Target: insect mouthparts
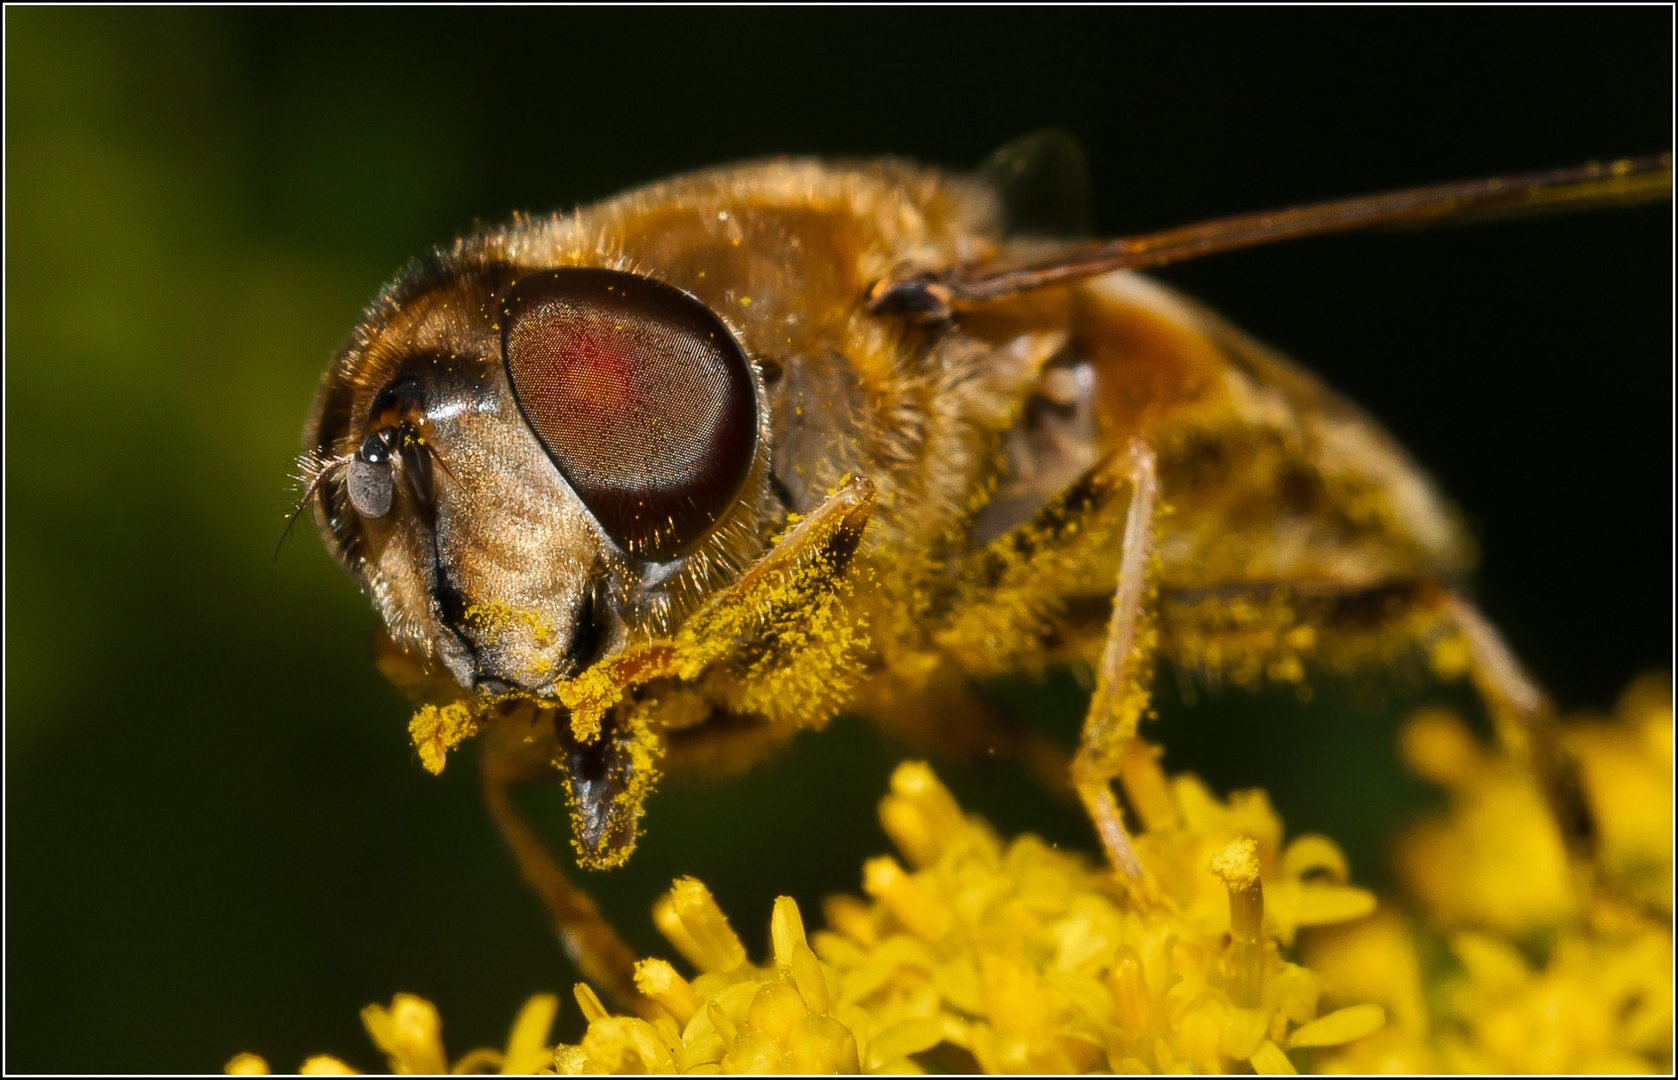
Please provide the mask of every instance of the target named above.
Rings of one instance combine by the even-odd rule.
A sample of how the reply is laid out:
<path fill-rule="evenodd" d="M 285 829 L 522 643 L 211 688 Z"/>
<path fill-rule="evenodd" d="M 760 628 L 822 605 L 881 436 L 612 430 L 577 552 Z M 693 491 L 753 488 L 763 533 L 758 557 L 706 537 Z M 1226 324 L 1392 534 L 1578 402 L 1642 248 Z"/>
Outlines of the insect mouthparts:
<path fill-rule="evenodd" d="M 636 742 L 633 732 L 627 731 L 608 713 L 597 736 L 590 742 L 579 742 L 573 735 L 569 709 L 557 708 L 553 721 L 566 777 L 570 805 L 573 843 L 581 864 L 596 869 L 612 868 L 627 860 L 636 845 L 646 777 L 637 776 L 634 751 Z"/>

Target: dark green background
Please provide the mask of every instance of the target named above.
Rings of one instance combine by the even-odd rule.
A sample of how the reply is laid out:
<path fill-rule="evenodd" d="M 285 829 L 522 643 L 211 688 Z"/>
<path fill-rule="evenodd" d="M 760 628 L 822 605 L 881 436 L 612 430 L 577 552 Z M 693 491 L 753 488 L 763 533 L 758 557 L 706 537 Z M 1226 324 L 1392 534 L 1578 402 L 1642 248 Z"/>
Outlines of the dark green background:
<path fill-rule="evenodd" d="M 1022 130 L 1062 123 L 1089 148 L 1103 231 L 1143 229 L 1291 201 L 1668 148 L 1671 14 L 1663 9 L 1600 11 L 576 11 L 7 9 L 6 544 L 6 1067 L 19 1071 L 212 1071 L 242 1048 L 289 1069 L 315 1050 L 377 1064 L 356 1022 L 359 1007 L 408 989 L 440 1002 L 452 1051 L 499 1041 L 524 995 L 573 981 L 479 808 L 470 767 L 431 780 L 410 759 L 403 706 L 368 661 L 371 612 L 306 528 L 273 560 L 299 428 L 319 374 L 370 295 L 407 257 L 479 221 L 562 207 L 687 168 L 775 152 L 897 153 L 962 167 Z M 1381 416 L 1465 507 L 1486 545 L 1479 595 L 1523 656 L 1568 705 L 1597 704 L 1670 653 L 1670 217 L 1659 206 L 1634 212 L 1318 241 L 1182 267 L 1164 275 L 1310 364 Z M 884 846 L 871 815 L 894 756 L 870 735 L 842 722 L 741 783 L 712 791 L 670 787 L 655 797 L 644 849 L 601 889 L 643 946 L 652 896 L 678 872 L 709 879 L 755 947 L 776 890 L 807 900 L 856 885 L 860 857 Z M 1384 701 L 1378 680 L 1367 707 L 1333 691 L 1312 706 L 1226 695 L 1189 707 L 1167 692 L 1155 734 L 1222 785 L 1266 784 L 1293 822 L 1345 838 L 1363 879 L 1381 879 L 1380 843 L 1415 790 L 1392 764 L 1393 706 L 1451 693 L 1419 684 Z M 948 773 L 960 791 L 1010 829 L 1029 825 L 1087 847 L 1086 828 L 1007 769 Z M 1068 716 L 1076 691 L 1014 689 L 1021 707 Z M 527 800 L 561 837 L 557 792 Z"/>

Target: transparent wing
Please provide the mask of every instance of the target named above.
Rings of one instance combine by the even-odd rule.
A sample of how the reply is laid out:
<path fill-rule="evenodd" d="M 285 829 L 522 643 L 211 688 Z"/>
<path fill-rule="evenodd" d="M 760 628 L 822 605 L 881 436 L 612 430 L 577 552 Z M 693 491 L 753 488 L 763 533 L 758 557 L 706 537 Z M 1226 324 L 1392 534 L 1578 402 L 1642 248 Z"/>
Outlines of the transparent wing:
<path fill-rule="evenodd" d="M 1094 191 L 1086 156 L 1077 138 L 1065 129 L 1049 128 L 1028 133 L 1000 147 L 983 163 L 979 174 L 998 193 L 1003 210 L 1004 230 L 1010 235 L 1073 239 L 1089 237 L 1093 229 Z"/>

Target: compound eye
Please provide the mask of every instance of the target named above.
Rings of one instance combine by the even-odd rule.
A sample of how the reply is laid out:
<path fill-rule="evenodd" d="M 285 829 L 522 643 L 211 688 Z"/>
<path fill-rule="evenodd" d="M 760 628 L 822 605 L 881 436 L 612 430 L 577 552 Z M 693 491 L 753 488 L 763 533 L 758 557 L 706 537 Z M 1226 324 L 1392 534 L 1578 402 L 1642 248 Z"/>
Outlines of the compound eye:
<path fill-rule="evenodd" d="M 571 267 L 537 274 L 516 282 L 501 305 L 503 358 L 518 406 L 558 469 L 616 543 L 635 556 L 664 560 L 687 553 L 703 540 L 736 499 L 751 467 L 759 427 L 749 361 L 725 325 L 704 303 L 680 289 L 626 272 Z"/>

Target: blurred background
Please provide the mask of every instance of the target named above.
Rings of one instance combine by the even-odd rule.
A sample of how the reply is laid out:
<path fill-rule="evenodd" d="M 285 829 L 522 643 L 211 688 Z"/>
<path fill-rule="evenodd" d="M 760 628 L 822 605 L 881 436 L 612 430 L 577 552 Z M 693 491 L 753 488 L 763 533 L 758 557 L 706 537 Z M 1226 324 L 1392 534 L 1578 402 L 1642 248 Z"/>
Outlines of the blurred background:
<path fill-rule="evenodd" d="M 1014 135 L 1049 124 L 1070 128 L 1088 148 L 1102 232 L 1134 231 L 1317 198 L 1669 148 L 1672 15 L 1665 10 L 854 10 L 78 10 L 11 7 L 6 26 L 6 1068 L 15 1071 L 211 1072 L 245 1048 L 288 1070 L 316 1051 L 381 1068 L 356 1013 L 405 989 L 439 1003 L 451 1052 L 499 1042 L 527 993 L 568 990 L 573 977 L 480 808 L 469 760 L 428 778 L 406 745 L 407 707 L 372 670 L 370 610 L 304 523 L 276 560 L 292 457 L 317 379 L 367 300 L 407 258 L 480 222 L 569 206 L 692 167 L 775 153 L 898 154 L 965 168 Z M 1606 706 L 1631 675 L 1670 660 L 1671 214 L 1659 206 L 1635 211 L 1316 241 L 1178 267 L 1162 275 L 1308 364 L 1383 420 L 1464 507 L 1485 547 L 1476 594 L 1528 664 L 1568 707 Z M 762 949 L 772 897 L 856 890 L 861 858 L 886 848 L 872 813 L 897 753 L 844 719 L 743 780 L 717 789 L 670 784 L 652 800 L 646 841 L 627 869 L 592 880 L 637 946 L 666 953 L 646 914 L 658 891 L 683 872 L 708 880 L 753 950 Z M 1181 694 L 1167 673 L 1152 735 L 1221 788 L 1265 785 L 1295 831 L 1324 830 L 1345 842 L 1360 880 L 1384 882 L 1384 839 L 1425 793 L 1395 763 L 1396 716 L 1422 701 L 1470 700 L 1453 688 L 1381 680 L 1293 695 Z M 982 771 L 942 770 L 960 795 L 999 823 L 1092 848 L 1088 827 L 1005 764 Z M 1079 691 L 1067 681 L 997 689 L 1070 737 Z M 558 784 L 523 803 L 564 844 Z M 566 993 L 561 1033 L 581 1027 Z"/>

